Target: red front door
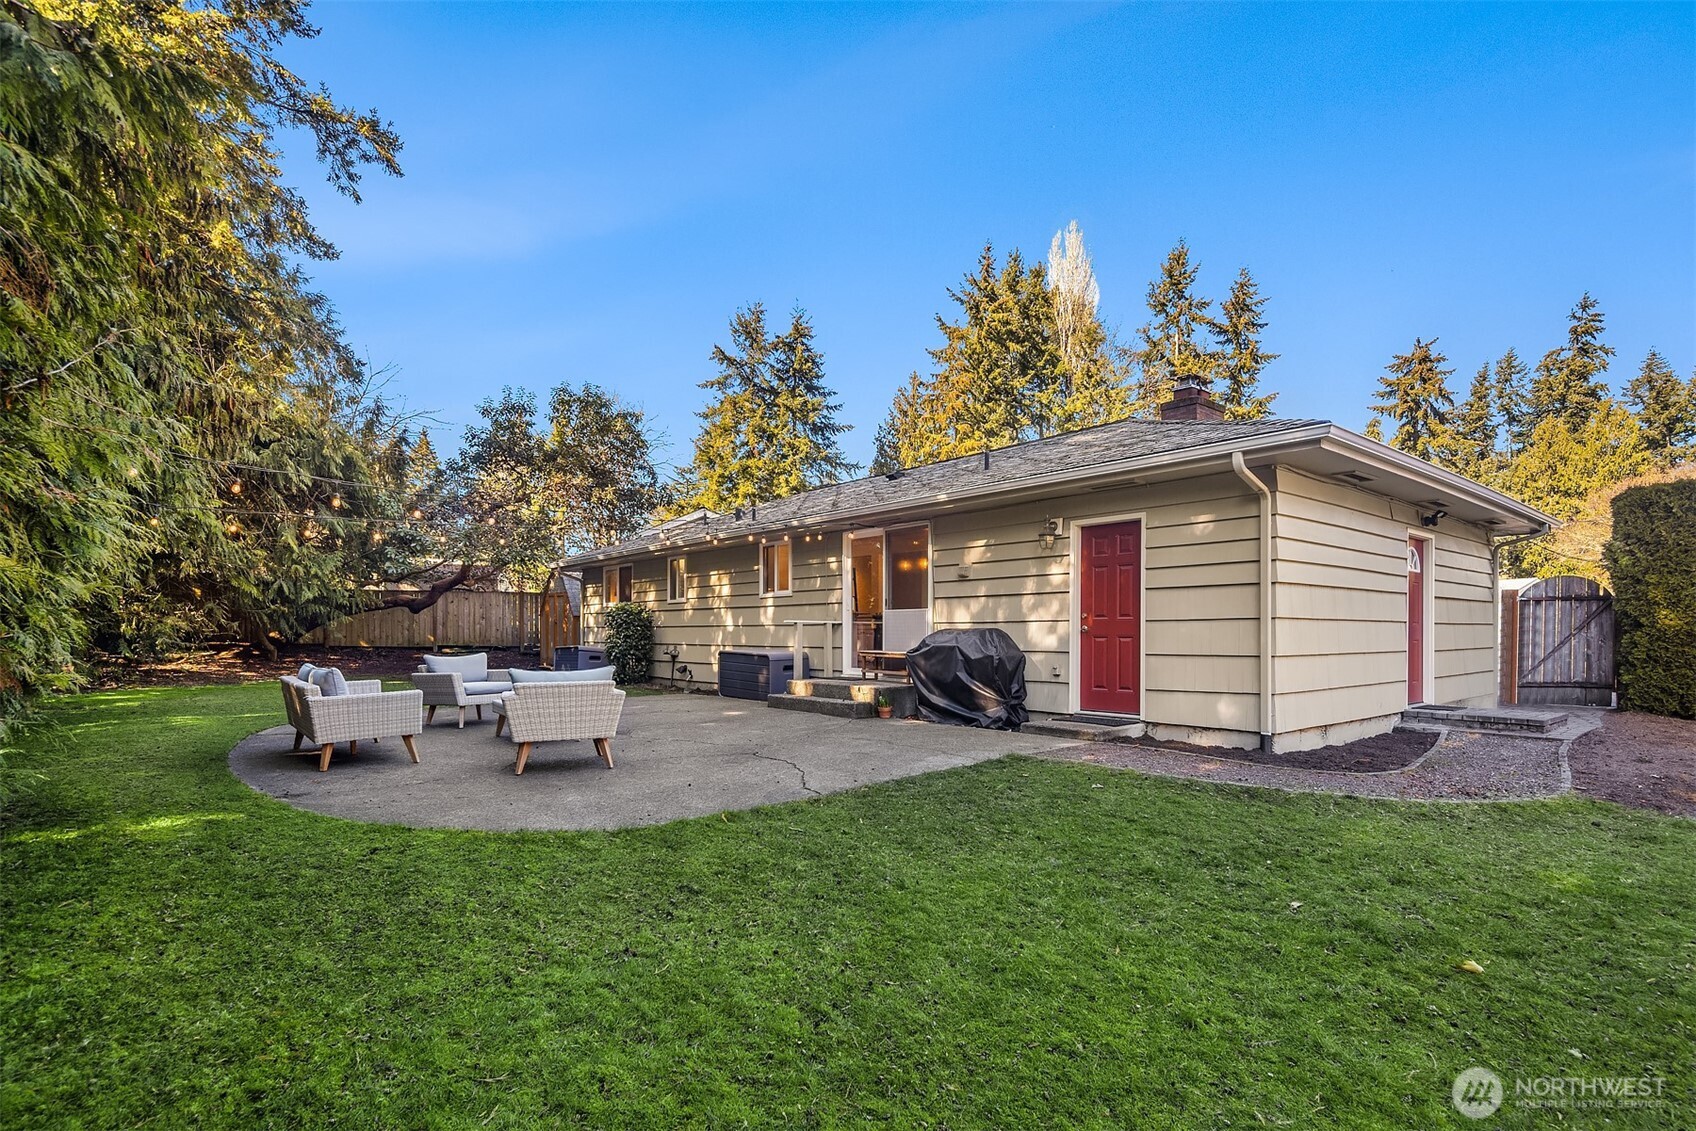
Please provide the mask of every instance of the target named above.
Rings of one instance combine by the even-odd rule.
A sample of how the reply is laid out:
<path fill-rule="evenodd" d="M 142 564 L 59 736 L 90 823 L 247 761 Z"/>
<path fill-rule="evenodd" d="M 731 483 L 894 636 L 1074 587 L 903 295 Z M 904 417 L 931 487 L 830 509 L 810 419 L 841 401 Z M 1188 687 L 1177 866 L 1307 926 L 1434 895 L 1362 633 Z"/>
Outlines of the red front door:
<path fill-rule="evenodd" d="M 1410 705 L 1424 702 L 1425 611 L 1424 593 L 1426 566 L 1425 560 L 1427 543 L 1421 539 L 1409 538 L 1407 549 L 1407 653 L 1408 677 L 1407 701 Z"/>
<path fill-rule="evenodd" d="M 1141 522 L 1128 522 L 1082 528 L 1081 534 L 1079 651 L 1080 661 L 1080 706 L 1082 710 L 1134 715 L 1140 713 Z"/>

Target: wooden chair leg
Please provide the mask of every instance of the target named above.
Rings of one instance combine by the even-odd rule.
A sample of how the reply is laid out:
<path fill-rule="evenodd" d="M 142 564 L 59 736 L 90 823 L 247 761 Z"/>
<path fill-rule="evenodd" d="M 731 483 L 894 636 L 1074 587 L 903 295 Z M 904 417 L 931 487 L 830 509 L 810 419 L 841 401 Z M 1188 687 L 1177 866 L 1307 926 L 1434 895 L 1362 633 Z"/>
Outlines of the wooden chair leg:
<path fill-rule="evenodd" d="M 506 715 L 497 715 L 494 734 L 497 738 L 502 735 L 506 722 Z"/>
<path fill-rule="evenodd" d="M 330 763 L 331 757 L 334 747 L 334 743 L 326 743 L 320 748 L 319 771 L 324 772 L 328 770 Z"/>
<path fill-rule="evenodd" d="M 458 706 L 458 728 L 462 730 L 465 724 L 466 712 L 466 708 L 463 706 Z"/>
<path fill-rule="evenodd" d="M 415 743 L 414 736 L 410 735 L 402 735 L 402 740 L 411 758 L 412 763 L 417 764 L 420 760 L 418 752 Z"/>
<path fill-rule="evenodd" d="M 479 703 L 476 707 L 476 716 L 478 721 L 483 721 L 483 706 Z"/>
<path fill-rule="evenodd" d="M 520 775 L 523 773 L 532 749 L 532 743 L 525 742 L 518 745 L 515 774 Z"/>
<path fill-rule="evenodd" d="M 358 740 L 350 740 L 348 744 L 349 752 L 350 757 L 356 755 L 357 753 Z"/>
<path fill-rule="evenodd" d="M 430 705 L 427 710 L 425 721 L 425 725 L 428 725 L 432 723 L 437 709 L 437 705 Z"/>
<path fill-rule="evenodd" d="M 594 743 L 596 750 L 600 757 L 604 760 L 607 767 L 612 769 L 614 764 L 610 748 L 610 738 L 594 738 Z"/>
<path fill-rule="evenodd" d="M 294 738 L 293 749 L 294 752 L 299 752 L 304 741 L 304 734 L 296 729 Z"/>

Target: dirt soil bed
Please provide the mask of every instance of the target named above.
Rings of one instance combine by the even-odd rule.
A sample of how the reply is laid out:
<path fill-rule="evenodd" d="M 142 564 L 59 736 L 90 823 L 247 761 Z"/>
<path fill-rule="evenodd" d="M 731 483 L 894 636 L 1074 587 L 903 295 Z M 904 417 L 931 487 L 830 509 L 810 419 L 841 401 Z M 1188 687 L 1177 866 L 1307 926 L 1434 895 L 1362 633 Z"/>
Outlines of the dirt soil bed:
<path fill-rule="evenodd" d="M 197 651 L 161 663 L 140 665 L 118 664 L 103 669 L 97 688 L 138 688 L 240 683 L 292 673 L 304 662 L 341 668 L 349 678 L 401 678 L 417 668 L 422 650 L 394 648 L 341 648 L 310 645 L 281 646 L 279 659 L 273 661 L 241 646 Z M 538 668 L 544 666 L 537 652 L 512 649 L 487 649 L 490 667 Z M 474 649 L 448 649 L 460 653 L 478 651 Z"/>
<path fill-rule="evenodd" d="M 1600 727 L 1575 739 L 1568 752 L 1574 792 L 1671 814 L 1696 817 L 1696 722 L 1628 712 L 1607 712 Z"/>
<path fill-rule="evenodd" d="M 1402 769 L 1414 763 L 1434 746 L 1439 736 L 1438 732 L 1398 729 L 1389 733 L 1308 751 L 1276 753 L 1253 750 L 1226 750 L 1183 743 L 1142 739 L 1133 744 L 1161 750 L 1231 759 L 1261 765 L 1313 770 L 1357 772 L 1382 772 Z"/>

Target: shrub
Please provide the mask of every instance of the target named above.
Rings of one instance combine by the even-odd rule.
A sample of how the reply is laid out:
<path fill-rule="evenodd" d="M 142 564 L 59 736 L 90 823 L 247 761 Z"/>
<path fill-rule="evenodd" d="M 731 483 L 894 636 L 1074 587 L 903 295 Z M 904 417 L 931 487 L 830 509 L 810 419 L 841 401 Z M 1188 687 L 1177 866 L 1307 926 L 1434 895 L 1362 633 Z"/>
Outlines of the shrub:
<path fill-rule="evenodd" d="M 1613 534 L 1603 553 L 1613 581 L 1619 630 L 1618 658 L 1621 705 L 1629 710 L 1696 719 L 1696 480 L 1684 480 L 1634 487 L 1620 494 L 1613 502 Z"/>
<path fill-rule="evenodd" d="M 646 683 L 650 677 L 655 634 L 654 614 L 644 605 L 632 601 L 611 605 L 604 613 L 603 624 L 606 659 L 615 667 L 615 681 L 620 684 Z"/>

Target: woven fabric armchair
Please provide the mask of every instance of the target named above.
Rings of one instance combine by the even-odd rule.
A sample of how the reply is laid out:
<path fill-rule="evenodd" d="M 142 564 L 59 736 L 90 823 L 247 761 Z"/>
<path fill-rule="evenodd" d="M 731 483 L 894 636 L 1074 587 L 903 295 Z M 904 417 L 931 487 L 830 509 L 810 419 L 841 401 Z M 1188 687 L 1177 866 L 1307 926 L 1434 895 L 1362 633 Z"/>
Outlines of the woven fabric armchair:
<path fill-rule="evenodd" d="M 422 731 L 422 694 L 418 690 L 382 692 L 380 681 L 349 681 L 349 695 L 323 696 L 319 687 L 292 676 L 284 676 L 280 680 L 288 719 L 296 731 L 294 749 L 298 753 L 304 740 L 319 748 L 319 771 L 327 771 L 335 744 L 346 742 L 351 755 L 357 753 L 358 740 L 400 736 L 414 764 L 420 761 L 413 737 Z"/>
<path fill-rule="evenodd" d="M 523 774 L 534 743 L 590 739 L 608 768 L 614 767 L 610 745 L 620 719 L 626 694 L 609 681 L 551 683 L 520 683 L 495 706 L 497 737 L 506 729 L 510 740 L 518 745 L 515 774 Z"/>
<path fill-rule="evenodd" d="M 465 724 L 467 708 L 475 708 L 477 720 L 483 719 L 483 706 L 496 704 L 502 695 L 510 691 L 512 685 L 509 669 L 487 669 L 483 679 L 467 681 L 463 673 L 455 671 L 431 672 L 420 666 L 411 676 L 412 683 L 423 693 L 423 701 L 428 710 L 426 724 L 431 723 L 439 706 L 457 709 L 458 725 L 462 730 Z"/>

